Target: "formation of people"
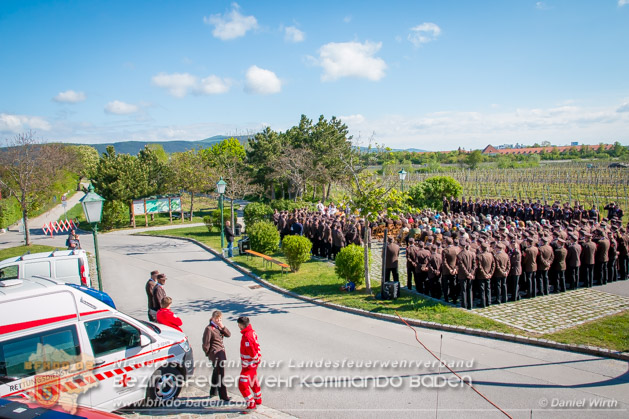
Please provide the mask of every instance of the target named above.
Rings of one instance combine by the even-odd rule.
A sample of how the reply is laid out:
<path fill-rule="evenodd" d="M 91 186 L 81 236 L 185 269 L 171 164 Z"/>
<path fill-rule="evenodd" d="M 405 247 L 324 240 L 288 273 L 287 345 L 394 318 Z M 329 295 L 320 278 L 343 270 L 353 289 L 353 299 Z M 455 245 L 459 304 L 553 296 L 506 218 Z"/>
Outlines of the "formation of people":
<path fill-rule="evenodd" d="M 248 410 L 252 410 L 262 403 L 260 386 L 257 375 L 257 370 L 261 360 L 261 353 L 257 335 L 250 323 L 250 318 L 241 315 L 236 321 L 241 333 L 240 355 L 241 365 L 241 370 L 238 382 L 238 387 L 244 399 Z M 223 323 L 223 316 L 221 310 L 216 310 L 212 314 L 208 324 L 204 330 L 202 340 L 202 348 L 212 367 L 211 387 L 209 393 L 210 398 L 218 396 L 222 403 L 228 403 L 232 400 L 228 395 L 224 380 L 227 357 L 223 339 L 231 337 L 231 332 Z M 150 273 L 150 277 L 145 286 L 148 303 L 148 320 L 182 331 L 183 321 L 170 308 L 173 302 L 172 298 L 166 295 L 165 285 L 167 278 L 165 274 L 155 270 Z"/>
<path fill-rule="evenodd" d="M 372 237 L 379 238 L 386 227 L 388 236 L 385 266 L 385 281 L 399 279 L 398 264 L 400 251 L 406 251 L 407 287 L 423 294 L 457 304 L 467 309 L 554 293 L 627 279 L 629 270 L 629 233 L 622 223 L 623 210 L 614 203 L 606 205 L 607 217 L 602 219 L 596 208 L 585 210 L 581 204 L 528 202 L 512 200 L 448 199 L 444 197 L 442 212 L 426 210 L 416 214 L 401 214 L 393 219 L 382 215 L 365 227 L 364 221 L 347 210 L 340 211 L 332 204 L 326 207 L 319 203 L 316 210 L 276 211 L 273 218 L 282 239 L 287 235 L 299 234 L 311 239 L 313 256 L 334 260 L 340 249 L 351 243 L 362 245 L 365 236 L 370 243 Z"/>
<path fill-rule="evenodd" d="M 582 213 L 573 212 L 569 205 L 540 206 L 535 203 L 517 204 L 516 217 L 500 213 L 505 201 L 481 201 L 480 213 L 476 205 L 468 212 L 428 212 L 402 217 L 400 232 L 389 240 L 387 250 L 393 254 L 385 261 L 388 270 L 396 257 L 396 240 L 406 245 L 407 287 L 427 295 L 457 304 L 460 298 L 461 306 L 468 309 L 554 293 L 627 279 L 629 268 L 629 235 L 626 228 L 622 226 L 622 211 L 614 204 L 607 205 L 611 218 L 601 218 L 594 210 L 586 216 Z M 520 208 L 530 208 L 521 220 L 517 214 Z M 462 210 L 463 204 L 446 206 L 444 198 L 444 207 Z M 573 207 L 578 211 L 581 206 L 577 204 Z"/>

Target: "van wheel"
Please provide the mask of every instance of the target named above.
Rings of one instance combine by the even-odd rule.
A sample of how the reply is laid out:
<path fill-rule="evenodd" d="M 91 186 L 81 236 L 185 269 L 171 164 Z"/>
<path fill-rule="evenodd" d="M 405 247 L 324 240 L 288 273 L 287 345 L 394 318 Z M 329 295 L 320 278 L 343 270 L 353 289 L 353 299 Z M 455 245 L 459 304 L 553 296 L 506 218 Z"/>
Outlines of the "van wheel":
<path fill-rule="evenodd" d="M 173 367 L 167 366 L 159 369 L 153 377 L 151 385 L 147 391 L 147 398 L 151 400 L 162 401 L 173 400 L 177 398 L 182 389 L 185 380 L 183 374 L 177 369 Z"/>

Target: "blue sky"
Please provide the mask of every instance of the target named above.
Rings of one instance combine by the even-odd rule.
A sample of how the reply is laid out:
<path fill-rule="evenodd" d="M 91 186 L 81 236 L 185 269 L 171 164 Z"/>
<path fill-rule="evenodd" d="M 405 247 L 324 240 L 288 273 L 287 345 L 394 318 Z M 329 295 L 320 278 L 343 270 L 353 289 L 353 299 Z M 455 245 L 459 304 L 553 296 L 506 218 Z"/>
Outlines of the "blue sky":
<path fill-rule="evenodd" d="M 32 129 L 38 137 L 52 141 L 82 142 L 198 140 L 212 136 L 254 133 L 267 125 L 280 132 L 298 123 L 301 113 L 316 120 L 319 115 L 340 117 L 363 145 L 371 140 L 391 147 L 436 150 L 483 148 L 486 144 L 549 142 L 554 144 L 614 142 L 629 144 L 629 0 L 463 1 L 238 1 L 58 1 L 0 0 L 0 139 Z"/>

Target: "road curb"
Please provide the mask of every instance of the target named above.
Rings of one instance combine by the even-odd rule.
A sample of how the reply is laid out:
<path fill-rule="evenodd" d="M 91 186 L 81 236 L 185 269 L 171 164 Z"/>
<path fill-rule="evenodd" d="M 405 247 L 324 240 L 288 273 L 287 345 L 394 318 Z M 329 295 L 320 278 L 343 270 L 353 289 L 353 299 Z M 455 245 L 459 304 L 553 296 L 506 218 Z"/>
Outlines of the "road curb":
<path fill-rule="evenodd" d="M 413 319 L 403 318 L 410 325 L 438 330 L 490 338 L 507 341 L 591 355 L 629 361 L 629 352 L 621 352 L 598 347 L 583 345 L 567 344 L 541 339 L 504 333 L 443 324 Z M 223 258 L 221 254 L 210 247 L 192 238 L 162 235 L 160 237 L 189 241 L 199 246 L 223 260 L 235 269 L 251 278 L 265 287 L 282 294 L 308 302 L 336 310 L 397 323 L 399 324 L 399 317 L 388 314 L 375 313 L 360 309 L 348 307 L 301 295 L 280 287 L 263 279 L 252 272 L 228 259 Z"/>

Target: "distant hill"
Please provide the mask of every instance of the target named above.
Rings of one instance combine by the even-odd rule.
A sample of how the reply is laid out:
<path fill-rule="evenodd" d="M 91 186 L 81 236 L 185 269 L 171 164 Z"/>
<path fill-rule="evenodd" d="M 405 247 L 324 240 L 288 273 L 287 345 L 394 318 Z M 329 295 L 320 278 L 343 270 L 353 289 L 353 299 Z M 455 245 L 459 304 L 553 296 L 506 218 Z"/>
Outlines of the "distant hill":
<path fill-rule="evenodd" d="M 88 144 L 93 147 L 101 154 L 105 152 L 108 146 L 114 146 L 116 153 L 123 154 L 137 155 L 147 144 L 158 144 L 162 146 L 167 153 L 183 152 L 193 149 L 203 149 L 232 137 L 230 136 L 217 135 L 200 141 L 166 141 L 162 142 L 148 141 L 129 141 L 112 143 L 94 144 Z M 233 136 L 243 144 L 247 143 L 248 139 L 253 137 L 253 135 L 245 136 Z"/>
<path fill-rule="evenodd" d="M 96 149 L 100 154 L 104 153 L 107 147 L 111 145 L 115 148 L 116 152 L 120 154 L 125 154 L 136 155 L 148 144 L 158 144 L 162 146 L 167 153 L 183 152 L 193 149 L 199 150 L 209 147 L 214 144 L 229 138 L 235 138 L 245 146 L 249 139 L 254 137 L 254 135 L 231 136 L 221 135 L 217 135 L 198 141 L 164 141 L 160 142 L 152 141 L 128 141 L 111 143 L 93 144 L 88 144 Z M 392 149 L 392 151 L 424 152 L 425 150 L 411 148 L 409 149 Z M 360 147 L 361 152 L 367 151 L 367 147 Z M 376 152 L 375 148 L 371 151 Z"/>

